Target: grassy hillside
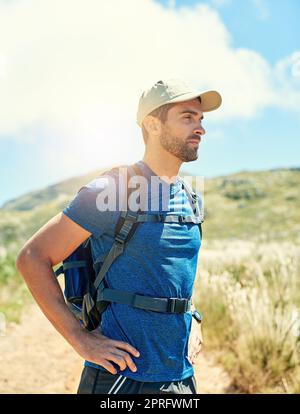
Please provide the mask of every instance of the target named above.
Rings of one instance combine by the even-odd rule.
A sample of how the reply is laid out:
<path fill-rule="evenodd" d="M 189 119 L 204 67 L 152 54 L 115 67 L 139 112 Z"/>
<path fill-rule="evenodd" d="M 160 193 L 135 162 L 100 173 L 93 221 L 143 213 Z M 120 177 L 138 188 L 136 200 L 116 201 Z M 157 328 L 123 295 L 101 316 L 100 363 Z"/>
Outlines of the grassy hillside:
<path fill-rule="evenodd" d="M 206 239 L 223 239 L 284 240 L 300 240 L 300 221 L 298 208 L 300 201 L 300 169 L 279 169 L 273 171 L 251 172 L 243 172 L 231 175 L 205 180 L 204 189 L 205 223 L 204 228 Z M 51 217 L 63 209 L 74 196 L 79 188 L 102 172 L 95 171 L 87 175 L 70 179 L 48 187 L 39 191 L 32 192 L 4 204 L 0 211 L 0 245 L 14 243 L 21 241 L 28 237 Z"/>
<path fill-rule="evenodd" d="M 256 172 L 245 172 L 205 181 L 204 202 L 206 215 L 205 236 L 209 239 L 219 239 L 228 238 L 265 241 L 270 240 L 300 240 L 300 217 L 299 213 L 300 197 L 300 169 L 281 169 L 280 170 Z"/>
<path fill-rule="evenodd" d="M 83 185 L 105 170 L 97 170 L 85 175 L 68 179 L 42 189 L 35 191 L 30 192 L 17 198 L 7 201 L 9 202 L 4 203 L 0 211 L 29 211 L 36 207 L 41 207 L 39 206 L 46 205 L 52 201 L 61 201 L 69 198 Z"/>

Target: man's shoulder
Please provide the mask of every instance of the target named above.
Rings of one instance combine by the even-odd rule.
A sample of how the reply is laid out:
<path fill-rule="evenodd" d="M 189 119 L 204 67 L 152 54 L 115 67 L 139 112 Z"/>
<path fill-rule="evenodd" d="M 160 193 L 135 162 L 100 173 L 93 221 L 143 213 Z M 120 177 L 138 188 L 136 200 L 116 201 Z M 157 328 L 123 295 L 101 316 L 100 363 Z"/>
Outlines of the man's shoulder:
<path fill-rule="evenodd" d="M 120 174 L 122 170 L 121 169 L 125 167 L 123 166 L 118 166 L 99 174 L 91 180 L 82 186 L 79 191 L 83 189 L 87 189 L 88 190 L 97 192 L 102 191 L 109 187 L 111 185 L 120 183 L 119 182 L 119 180 Z"/>

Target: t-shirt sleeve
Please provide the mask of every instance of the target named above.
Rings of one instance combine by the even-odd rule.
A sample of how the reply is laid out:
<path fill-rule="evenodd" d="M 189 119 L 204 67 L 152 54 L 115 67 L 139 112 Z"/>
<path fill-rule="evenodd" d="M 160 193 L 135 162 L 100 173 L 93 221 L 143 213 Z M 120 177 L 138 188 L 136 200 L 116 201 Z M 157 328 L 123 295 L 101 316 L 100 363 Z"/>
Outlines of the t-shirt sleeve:
<path fill-rule="evenodd" d="M 93 180 L 81 188 L 78 192 L 75 197 L 67 206 L 63 211 L 64 214 L 79 225 L 97 237 L 101 236 L 105 230 L 105 225 L 107 221 L 105 211 L 101 211 L 97 203 L 97 198 L 102 191 L 106 190 L 109 183 L 108 177 L 98 177 Z"/>

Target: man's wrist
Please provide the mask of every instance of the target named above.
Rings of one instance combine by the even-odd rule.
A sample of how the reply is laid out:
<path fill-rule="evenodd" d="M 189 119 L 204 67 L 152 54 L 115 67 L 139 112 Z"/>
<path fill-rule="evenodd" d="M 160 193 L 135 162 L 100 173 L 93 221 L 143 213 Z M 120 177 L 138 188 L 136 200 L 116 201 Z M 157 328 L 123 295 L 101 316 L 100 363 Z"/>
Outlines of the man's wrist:
<path fill-rule="evenodd" d="M 202 321 L 202 314 L 198 311 L 196 309 L 192 309 L 192 317 L 200 324 Z"/>

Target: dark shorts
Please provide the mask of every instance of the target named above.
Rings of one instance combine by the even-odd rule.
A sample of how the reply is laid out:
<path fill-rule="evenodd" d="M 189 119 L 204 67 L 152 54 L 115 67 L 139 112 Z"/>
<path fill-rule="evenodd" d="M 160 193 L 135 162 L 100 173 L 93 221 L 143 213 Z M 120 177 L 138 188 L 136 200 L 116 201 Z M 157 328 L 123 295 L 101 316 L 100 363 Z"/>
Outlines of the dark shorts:
<path fill-rule="evenodd" d="M 112 374 L 107 371 L 103 371 L 99 369 L 88 366 L 85 366 L 82 372 L 80 383 L 77 392 L 79 394 L 197 394 L 197 388 L 196 381 L 194 376 L 179 381 L 165 382 L 141 382 L 119 375 Z"/>

